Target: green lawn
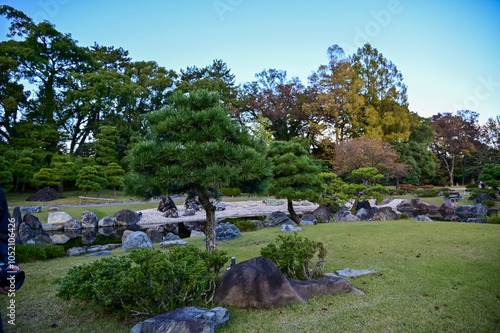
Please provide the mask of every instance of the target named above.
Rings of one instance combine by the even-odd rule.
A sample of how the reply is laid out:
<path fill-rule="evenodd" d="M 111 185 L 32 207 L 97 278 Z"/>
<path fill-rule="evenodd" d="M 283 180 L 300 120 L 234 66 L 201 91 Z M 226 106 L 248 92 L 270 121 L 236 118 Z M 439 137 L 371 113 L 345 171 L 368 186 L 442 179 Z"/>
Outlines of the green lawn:
<path fill-rule="evenodd" d="M 317 297 L 304 303 L 268 310 L 229 308 L 232 320 L 219 332 L 458 332 L 500 332 L 500 225 L 439 222 L 419 222 L 408 220 L 396 221 L 342 223 L 305 226 L 301 235 L 324 243 L 328 249 L 326 272 L 345 268 L 378 270 L 380 274 L 351 279 L 353 285 L 367 292 L 364 296 L 347 294 Z M 27 274 L 25 285 L 16 294 L 16 332 L 128 332 L 135 323 L 148 317 L 133 317 L 122 314 L 115 315 L 78 301 L 67 302 L 54 296 L 58 287 L 55 279 L 63 277 L 70 267 L 97 259 L 90 257 L 73 257 L 25 264 L 21 267 Z M 218 248 L 225 250 L 239 262 L 259 255 L 261 248 L 274 240 L 280 232 L 279 228 L 271 228 L 244 234 L 239 239 L 218 243 Z M 8 328 L 5 316 L 8 297 L 0 297 L 0 305 L 5 327 Z M 190 244 L 204 248 L 201 238 L 188 239 Z M 112 255 L 122 255 L 119 248 Z"/>

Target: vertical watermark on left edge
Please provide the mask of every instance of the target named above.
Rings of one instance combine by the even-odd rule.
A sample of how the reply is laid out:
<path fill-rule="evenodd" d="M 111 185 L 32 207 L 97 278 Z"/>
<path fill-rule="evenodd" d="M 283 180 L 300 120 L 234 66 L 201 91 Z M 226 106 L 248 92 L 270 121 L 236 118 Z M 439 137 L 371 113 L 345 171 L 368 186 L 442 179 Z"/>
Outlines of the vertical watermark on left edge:
<path fill-rule="evenodd" d="M 8 324 L 15 326 L 16 316 L 15 289 L 16 291 L 16 277 L 17 271 L 14 270 L 16 266 L 15 255 L 15 219 L 10 217 L 8 228 L 8 262 L 1 268 L 7 270 L 7 279 L 9 288 L 8 291 L 9 303 L 8 301 L 7 310 Z"/>

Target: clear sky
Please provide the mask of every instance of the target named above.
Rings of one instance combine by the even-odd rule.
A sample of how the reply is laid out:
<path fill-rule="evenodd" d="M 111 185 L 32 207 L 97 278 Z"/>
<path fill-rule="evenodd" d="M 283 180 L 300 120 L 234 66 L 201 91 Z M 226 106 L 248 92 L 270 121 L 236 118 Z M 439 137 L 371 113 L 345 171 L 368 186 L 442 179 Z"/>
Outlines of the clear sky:
<path fill-rule="evenodd" d="M 482 121 L 500 114 L 500 0 L 354 0 L 267 1 L 261 0 L 119 0 L 5 0 L 4 3 L 24 12 L 37 22 L 46 19 L 53 23 L 60 32 L 72 34 L 81 46 L 90 46 L 96 42 L 101 45 L 121 47 L 129 51 L 133 61 L 154 60 L 160 65 L 178 71 L 192 65 L 202 67 L 211 64 L 213 59 L 223 59 L 236 77 L 237 84 L 253 80 L 255 74 L 267 68 L 285 69 L 290 77 L 297 76 L 306 84 L 308 76 L 327 60 L 326 49 L 337 43 L 350 55 L 367 41 L 397 65 L 408 87 L 410 110 L 426 117 L 439 113 L 467 109 L 478 112 Z M 9 23 L 1 17 L 0 33 L 3 40 Z"/>

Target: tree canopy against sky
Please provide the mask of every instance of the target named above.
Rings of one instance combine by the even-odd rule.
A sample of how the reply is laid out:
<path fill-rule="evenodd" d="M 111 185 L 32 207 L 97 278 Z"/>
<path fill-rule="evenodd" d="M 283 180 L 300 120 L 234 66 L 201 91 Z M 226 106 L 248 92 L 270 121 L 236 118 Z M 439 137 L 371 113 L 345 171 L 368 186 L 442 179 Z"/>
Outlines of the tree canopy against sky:
<path fill-rule="evenodd" d="M 265 156 L 265 145 L 248 134 L 247 130 L 230 117 L 226 109 L 220 105 L 218 94 L 202 90 L 196 90 L 186 94 L 178 92 L 171 97 L 169 107 L 150 113 L 148 119 L 151 130 L 151 136 L 133 146 L 128 158 L 131 172 L 125 180 L 125 186 L 127 193 L 147 198 L 183 193 L 195 192 L 206 212 L 205 233 L 207 237 L 207 251 L 216 249 L 215 226 L 215 207 L 210 201 L 210 197 L 215 197 L 221 187 L 243 187 L 249 192 L 261 189 L 262 183 L 267 181 L 271 175 L 270 163 Z"/>

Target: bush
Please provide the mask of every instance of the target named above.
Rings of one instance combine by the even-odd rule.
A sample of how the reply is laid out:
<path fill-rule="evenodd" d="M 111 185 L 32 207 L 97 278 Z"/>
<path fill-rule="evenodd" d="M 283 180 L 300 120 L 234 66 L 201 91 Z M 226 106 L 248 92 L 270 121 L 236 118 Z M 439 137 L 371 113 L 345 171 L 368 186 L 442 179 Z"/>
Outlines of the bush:
<path fill-rule="evenodd" d="M 491 207 L 495 206 L 495 202 L 491 200 L 484 200 L 482 203 L 482 204 L 487 206 L 491 208 Z"/>
<path fill-rule="evenodd" d="M 41 260 L 51 259 L 66 256 L 66 252 L 63 246 L 53 244 L 45 246 L 29 244 L 17 244 L 16 247 L 16 259 L 18 263 Z"/>
<path fill-rule="evenodd" d="M 399 218 L 401 219 L 405 219 L 405 220 L 409 219 L 409 215 L 406 213 L 401 213 Z"/>
<path fill-rule="evenodd" d="M 288 277 L 301 280 L 316 278 L 324 276 L 323 272 L 325 264 L 327 251 L 322 242 L 316 242 L 300 237 L 296 232 L 292 235 L 279 235 L 276 240 L 276 243 L 272 243 L 261 249 L 261 255 L 273 261 L 282 272 Z M 317 262 L 313 265 L 312 260 L 317 252 Z"/>
<path fill-rule="evenodd" d="M 397 191 L 396 189 L 396 194 L 399 195 L 403 195 L 407 192 L 406 191 L 402 189 L 398 189 Z"/>
<path fill-rule="evenodd" d="M 111 309 L 123 309 L 127 311 L 155 314 L 161 313 L 189 305 L 198 305 L 203 306 L 211 302 L 219 279 L 218 272 L 229 259 L 225 252 L 217 250 L 210 252 L 199 250 L 193 246 L 173 247 L 168 253 L 157 249 L 147 248 L 132 250 L 129 255 L 118 258 L 106 258 L 87 264 L 71 268 L 61 283 L 57 296 L 66 299 L 73 298 L 104 305 Z"/>
<path fill-rule="evenodd" d="M 241 190 L 238 188 L 221 188 L 220 190 L 223 196 L 228 196 L 232 197 L 241 195 Z"/>
<path fill-rule="evenodd" d="M 241 232 L 248 231 L 253 231 L 257 230 L 258 225 L 254 222 L 246 220 L 241 220 L 234 222 L 234 224 Z"/>
<path fill-rule="evenodd" d="M 487 223 L 494 224 L 500 224 L 500 213 L 496 213 L 498 214 L 493 215 L 488 218 L 487 219 Z"/>

